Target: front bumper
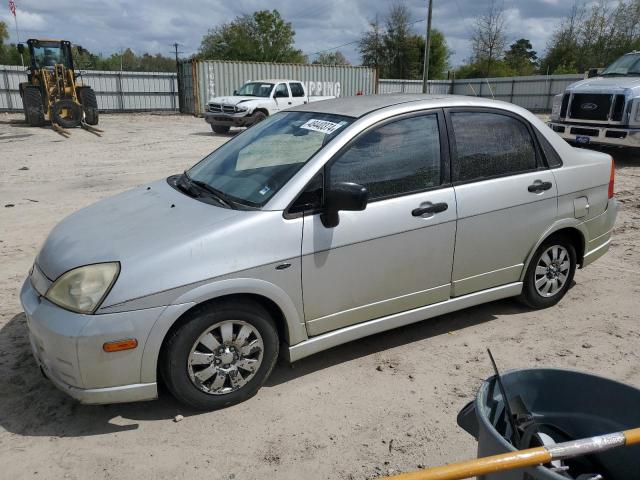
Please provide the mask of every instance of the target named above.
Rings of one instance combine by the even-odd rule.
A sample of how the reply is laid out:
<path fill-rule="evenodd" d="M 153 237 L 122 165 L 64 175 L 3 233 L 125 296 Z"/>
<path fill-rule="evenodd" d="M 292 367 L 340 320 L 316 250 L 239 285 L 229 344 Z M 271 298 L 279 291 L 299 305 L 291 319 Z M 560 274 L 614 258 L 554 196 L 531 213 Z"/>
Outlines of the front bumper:
<path fill-rule="evenodd" d="M 625 147 L 633 147 L 640 148 L 640 129 L 632 129 L 616 126 L 598 126 L 590 124 L 577 124 L 552 121 L 546 124 L 567 141 L 583 144 L 588 144 L 592 143 L 597 144 Z"/>
<path fill-rule="evenodd" d="M 253 122 L 253 117 L 244 112 L 242 112 L 231 114 L 216 112 L 204 112 L 204 118 L 206 122 L 213 125 L 235 127 L 250 126 Z"/>
<path fill-rule="evenodd" d="M 35 291 L 29 278 L 23 284 L 20 296 L 22 305 L 26 315 L 32 352 L 43 372 L 56 387 L 81 402 L 90 404 L 127 402 L 153 399 L 157 397 L 157 383 L 141 383 L 141 368 L 143 351 L 148 334 L 165 307 L 159 307 L 129 312 L 95 315 L 84 315 L 66 311 L 43 298 Z M 134 337 L 138 340 L 138 347 L 131 350 L 109 353 L 103 351 L 102 346 L 105 342 Z"/>

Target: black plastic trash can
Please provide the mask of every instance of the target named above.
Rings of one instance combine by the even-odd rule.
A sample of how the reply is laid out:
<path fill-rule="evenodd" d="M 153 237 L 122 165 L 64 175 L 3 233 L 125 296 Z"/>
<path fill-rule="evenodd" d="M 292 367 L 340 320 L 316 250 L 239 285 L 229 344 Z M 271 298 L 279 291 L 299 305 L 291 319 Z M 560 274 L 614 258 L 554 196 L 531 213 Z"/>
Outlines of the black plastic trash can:
<path fill-rule="evenodd" d="M 458 424 L 478 440 L 478 457 L 503 453 L 540 445 L 539 441 L 542 436 L 530 434 L 542 432 L 546 439 L 552 438 L 556 443 L 640 427 L 640 390 L 624 384 L 594 375 L 561 369 L 525 369 L 507 372 L 501 376 L 514 416 L 523 420 L 524 432 L 518 428 L 523 443 L 516 449 L 510 441 L 515 441 L 509 421 L 505 413 L 505 404 L 494 375 L 482 384 L 474 401 L 470 402 L 458 415 Z M 480 480 L 539 480 L 596 479 L 598 473 L 605 480 L 640 480 L 640 446 L 629 446 L 546 467 L 537 467 L 487 475 Z M 521 414 L 524 406 L 528 414 Z"/>

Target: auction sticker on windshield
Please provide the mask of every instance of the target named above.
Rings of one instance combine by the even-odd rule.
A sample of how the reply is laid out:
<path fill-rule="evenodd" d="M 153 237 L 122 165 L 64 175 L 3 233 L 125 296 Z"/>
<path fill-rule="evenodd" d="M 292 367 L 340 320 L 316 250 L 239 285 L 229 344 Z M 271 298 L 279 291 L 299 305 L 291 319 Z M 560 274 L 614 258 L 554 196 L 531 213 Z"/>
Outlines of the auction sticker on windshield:
<path fill-rule="evenodd" d="M 310 119 L 304 124 L 300 126 L 300 128 L 320 132 L 329 135 L 333 133 L 340 128 L 346 123 L 344 122 L 336 123 L 324 120 L 314 119 Z"/>

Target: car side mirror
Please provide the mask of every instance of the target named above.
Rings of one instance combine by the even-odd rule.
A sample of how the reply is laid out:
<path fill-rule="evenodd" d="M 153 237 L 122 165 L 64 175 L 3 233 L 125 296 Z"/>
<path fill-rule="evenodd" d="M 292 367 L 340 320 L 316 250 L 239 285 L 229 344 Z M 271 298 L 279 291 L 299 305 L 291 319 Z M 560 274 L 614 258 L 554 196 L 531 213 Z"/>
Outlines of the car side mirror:
<path fill-rule="evenodd" d="M 234 96 L 237 96 L 238 95 L 238 91 L 236 90 L 234 90 L 233 93 Z"/>
<path fill-rule="evenodd" d="M 587 78 L 592 78 L 597 76 L 598 74 L 598 69 L 596 68 L 592 68 L 590 69 L 589 69 L 587 74 Z"/>
<path fill-rule="evenodd" d="M 18 51 L 21 55 L 24 54 L 25 50 L 24 44 L 20 43 L 17 45 L 17 49 Z"/>
<path fill-rule="evenodd" d="M 360 211 L 365 210 L 368 200 L 368 192 L 366 187 L 355 183 L 343 182 L 332 184 L 325 193 L 325 208 L 320 218 L 324 226 L 328 228 L 336 227 L 339 223 L 339 211 Z"/>

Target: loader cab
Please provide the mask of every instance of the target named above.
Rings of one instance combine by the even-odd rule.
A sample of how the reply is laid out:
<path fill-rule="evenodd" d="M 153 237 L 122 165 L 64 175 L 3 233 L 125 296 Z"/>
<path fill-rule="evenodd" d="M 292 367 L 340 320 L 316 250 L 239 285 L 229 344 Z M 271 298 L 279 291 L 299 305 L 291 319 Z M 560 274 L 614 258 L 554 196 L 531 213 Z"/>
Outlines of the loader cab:
<path fill-rule="evenodd" d="M 57 64 L 62 64 L 65 68 L 73 70 L 74 68 L 70 41 L 28 39 L 27 44 L 31 62 L 30 66 L 32 71 L 45 68 L 51 69 Z"/>

